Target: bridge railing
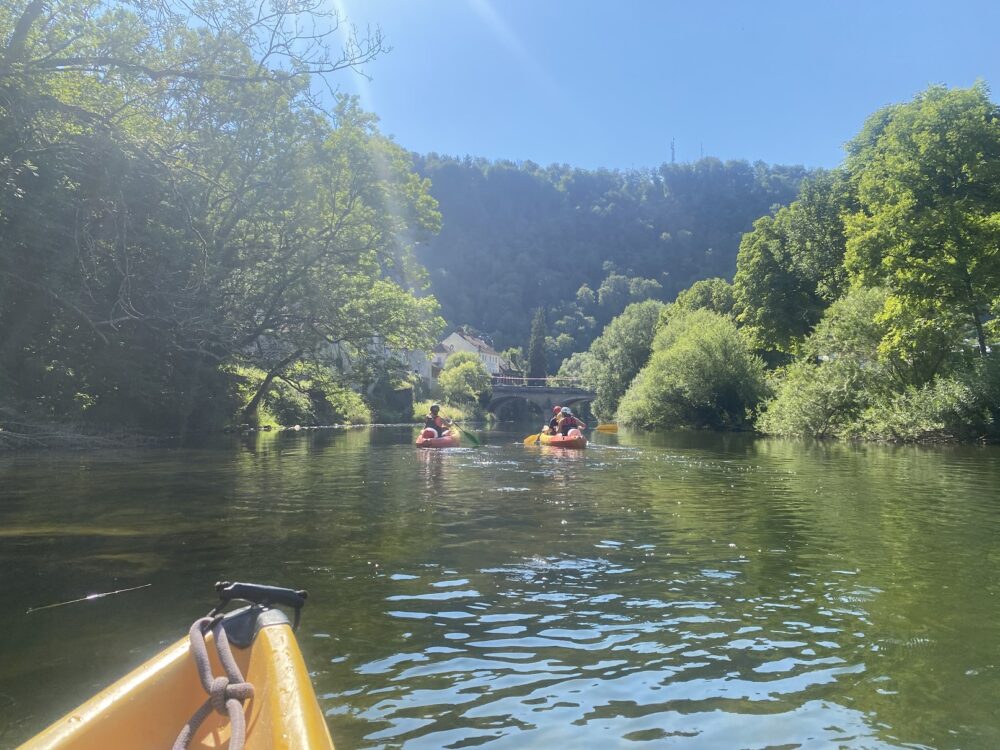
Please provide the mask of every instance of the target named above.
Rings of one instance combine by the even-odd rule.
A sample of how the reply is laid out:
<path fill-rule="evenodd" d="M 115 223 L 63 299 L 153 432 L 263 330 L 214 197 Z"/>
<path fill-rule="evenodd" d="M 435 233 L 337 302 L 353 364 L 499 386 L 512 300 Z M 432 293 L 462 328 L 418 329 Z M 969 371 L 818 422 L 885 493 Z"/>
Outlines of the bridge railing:
<path fill-rule="evenodd" d="M 492 375 L 492 385 L 497 386 L 534 387 L 545 388 L 559 387 L 568 388 L 583 388 L 582 382 L 579 378 L 561 377 L 532 378 L 513 376 L 506 376 Z"/>

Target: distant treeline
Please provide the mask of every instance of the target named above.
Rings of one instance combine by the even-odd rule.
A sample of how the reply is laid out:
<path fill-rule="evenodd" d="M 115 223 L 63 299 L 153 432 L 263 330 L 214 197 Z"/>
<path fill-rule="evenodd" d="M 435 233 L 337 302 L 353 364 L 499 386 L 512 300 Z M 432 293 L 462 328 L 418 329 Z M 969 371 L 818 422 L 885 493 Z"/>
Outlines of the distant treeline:
<path fill-rule="evenodd" d="M 495 162 L 472 158 L 458 159 L 431 154 L 415 157 L 416 172 L 430 180 L 430 192 L 437 201 L 442 215 L 441 232 L 417 248 L 417 256 L 430 273 L 431 287 L 449 323 L 470 325 L 493 338 L 497 349 L 526 345 L 534 308 L 546 309 L 550 370 L 573 352 L 585 350 L 606 324 L 629 304 L 646 299 L 670 300 L 696 280 L 714 276 L 733 277 L 741 235 L 777 204 L 786 205 L 796 198 L 805 169 L 707 158 L 688 164 L 664 164 L 657 168 L 624 171 L 579 169 L 564 165 L 542 166 L 529 162 Z"/>

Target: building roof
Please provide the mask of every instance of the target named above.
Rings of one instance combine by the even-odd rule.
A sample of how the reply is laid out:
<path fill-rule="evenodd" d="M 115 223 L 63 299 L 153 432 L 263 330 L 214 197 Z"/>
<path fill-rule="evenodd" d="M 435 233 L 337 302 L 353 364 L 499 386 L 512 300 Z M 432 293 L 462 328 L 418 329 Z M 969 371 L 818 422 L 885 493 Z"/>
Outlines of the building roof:
<path fill-rule="evenodd" d="M 477 348 L 484 353 L 500 356 L 498 352 L 489 344 L 482 339 L 472 335 L 459 331 L 455 331 L 454 334 L 459 336 L 469 343 Z"/>

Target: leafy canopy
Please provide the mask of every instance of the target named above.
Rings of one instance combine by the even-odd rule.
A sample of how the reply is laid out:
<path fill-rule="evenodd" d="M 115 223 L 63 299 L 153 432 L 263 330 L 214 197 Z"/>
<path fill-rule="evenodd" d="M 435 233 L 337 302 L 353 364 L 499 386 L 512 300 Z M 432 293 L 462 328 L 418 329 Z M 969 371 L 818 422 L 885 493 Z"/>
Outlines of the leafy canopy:
<path fill-rule="evenodd" d="M 741 241 L 733 284 L 734 305 L 737 321 L 744 327 L 757 350 L 792 353 L 796 345 L 817 323 L 826 307 L 843 292 L 845 272 L 843 266 L 845 240 L 841 215 L 851 204 L 849 185 L 842 171 L 820 172 L 804 181 L 797 200 L 773 214 L 759 219 Z"/>
<path fill-rule="evenodd" d="M 621 399 L 617 415 L 620 422 L 643 427 L 683 427 L 727 429 L 741 428 L 748 424 L 749 411 L 761 401 L 766 391 L 763 361 L 752 353 L 731 319 L 704 309 L 672 315 L 656 336 L 651 357 Z"/>
<path fill-rule="evenodd" d="M 570 377 L 580 377 L 586 386 L 594 389 L 598 394 L 591 408 L 601 417 L 610 418 L 614 416 L 620 400 L 632 381 L 649 359 L 657 324 L 665 307 L 663 303 L 652 300 L 630 305 L 608 325 L 586 353 L 578 354 L 565 362 L 559 374 Z"/>
<path fill-rule="evenodd" d="M 980 83 L 967 90 L 933 86 L 908 103 L 890 106 L 872 115 L 848 148 L 847 166 L 860 208 L 846 217 L 847 249 L 846 266 L 855 284 L 884 285 L 890 292 L 881 318 L 888 328 L 882 351 L 907 359 L 919 359 L 928 339 L 951 338 L 960 327 L 969 329 L 981 354 L 987 354 L 986 321 L 1000 296 L 1000 109 L 990 101 L 986 86 Z M 915 368 L 915 383 L 926 382 L 936 371 L 932 365 Z"/>
<path fill-rule="evenodd" d="M 344 97 L 330 111 L 317 106 L 314 88 L 322 75 L 365 62 L 382 49 L 378 33 L 362 41 L 350 33 L 342 50 L 333 46 L 338 18 L 310 0 L 294 0 L 270 14 L 247 2 L 197 4 L 21 0 L 0 9 L 0 209 L 0 378 L 5 396 L 56 417 L 133 424 L 147 429 L 181 431 L 215 425 L 231 416 L 242 370 L 265 373 L 243 413 L 250 420 L 276 379 L 301 362 L 333 368 L 359 388 L 395 366 L 385 361 L 386 350 L 429 347 L 442 324 L 433 298 L 423 295 L 425 279 L 410 255 L 414 240 L 437 229 L 440 218 L 426 182 L 412 173 L 409 155 L 377 131 L 376 120 Z"/>
<path fill-rule="evenodd" d="M 456 352 L 448 357 L 438 380 L 438 384 L 447 402 L 457 404 L 472 404 L 484 396 L 488 396 L 492 388 L 492 382 L 488 371 L 478 356 L 470 352 Z"/>

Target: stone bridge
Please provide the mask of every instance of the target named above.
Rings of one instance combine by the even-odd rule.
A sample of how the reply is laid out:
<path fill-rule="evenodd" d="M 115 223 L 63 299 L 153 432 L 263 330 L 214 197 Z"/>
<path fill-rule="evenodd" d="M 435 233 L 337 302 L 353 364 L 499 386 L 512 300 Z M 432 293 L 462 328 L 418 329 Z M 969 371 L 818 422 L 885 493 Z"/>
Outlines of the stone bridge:
<path fill-rule="evenodd" d="M 493 412 L 503 404 L 516 399 L 522 399 L 539 406 L 543 412 L 549 411 L 554 405 L 571 406 L 580 403 L 593 401 L 596 397 L 596 393 L 579 387 L 579 381 L 567 378 L 518 378 L 493 376 L 492 393 L 491 401 L 485 407 L 487 411 Z"/>

